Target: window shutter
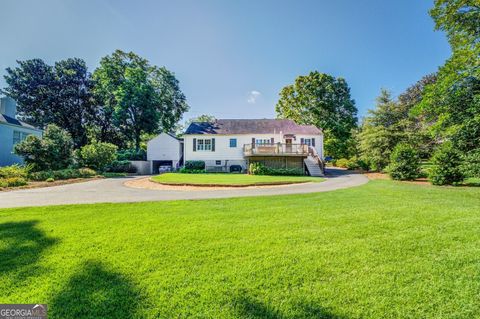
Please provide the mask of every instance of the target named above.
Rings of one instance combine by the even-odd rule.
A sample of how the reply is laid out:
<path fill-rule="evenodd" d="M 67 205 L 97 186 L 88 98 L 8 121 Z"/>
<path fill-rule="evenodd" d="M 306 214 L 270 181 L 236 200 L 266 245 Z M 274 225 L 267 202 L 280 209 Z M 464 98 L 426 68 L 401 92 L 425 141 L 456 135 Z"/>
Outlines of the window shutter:
<path fill-rule="evenodd" d="M 274 138 L 272 136 L 271 141 L 272 146 L 274 143 Z"/>
<path fill-rule="evenodd" d="M 255 147 L 255 138 L 252 138 L 252 148 Z"/>
<path fill-rule="evenodd" d="M 215 150 L 215 138 L 212 138 L 212 142 L 211 140 L 212 145 L 211 149 L 213 153 Z"/>
<path fill-rule="evenodd" d="M 301 138 L 301 140 L 300 144 L 302 144 L 303 146 L 304 142 L 304 138 Z"/>
<path fill-rule="evenodd" d="M 315 147 L 315 138 L 312 138 L 312 146 Z"/>
<path fill-rule="evenodd" d="M 196 138 L 193 138 L 193 150 L 195 153 L 196 149 Z"/>

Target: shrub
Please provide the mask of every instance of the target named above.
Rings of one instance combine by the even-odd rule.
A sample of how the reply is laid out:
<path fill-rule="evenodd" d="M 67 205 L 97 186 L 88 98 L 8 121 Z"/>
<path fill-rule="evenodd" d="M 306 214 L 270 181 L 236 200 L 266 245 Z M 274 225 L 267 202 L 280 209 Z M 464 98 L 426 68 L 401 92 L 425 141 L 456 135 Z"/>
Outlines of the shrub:
<path fill-rule="evenodd" d="M 348 166 L 349 161 L 347 159 L 343 158 L 339 159 L 338 159 L 335 164 L 338 167 L 343 168 L 347 168 Z"/>
<path fill-rule="evenodd" d="M 419 177 L 421 173 L 420 164 L 420 158 L 418 153 L 412 146 L 402 143 L 398 143 L 395 147 L 393 151 L 390 156 L 390 163 L 386 170 L 390 175 L 392 179 L 397 180 L 413 180 Z"/>
<path fill-rule="evenodd" d="M 15 187 L 27 185 L 27 181 L 25 178 L 21 177 L 10 177 L 6 178 L 0 178 L 0 187 Z"/>
<path fill-rule="evenodd" d="M 283 176 L 287 176 L 304 175 L 303 169 L 299 168 L 273 168 L 267 167 L 261 163 L 257 162 L 254 162 L 249 164 L 249 174 L 254 175 L 268 175 Z"/>
<path fill-rule="evenodd" d="M 146 160 L 146 151 L 142 149 L 138 150 L 138 151 L 134 149 L 125 149 L 127 150 L 122 150 L 117 152 L 117 160 L 122 161 L 126 161 L 126 160 L 130 161 L 137 160 L 141 161 Z"/>
<path fill-rule="evenodd" d="M 185 167 L 186 169 L 197 170 L 205 170 L 205 162 L 203 161 L 186 161 L 185 163 Z"/>
<path fill-rule="evenodd" d="M 105 170 L 106 172 L 117 173 L 136 173 L 137 169 L 132 165 L 131 165 L 130 161 L 126 160 L 121 160 L 123 161 L 116 160 L 106 167 Z"/>
<path fill-rule="evenodd" d="M 80 165 L 102 171 L 109 165 L 116 160 L 117 154 L 117 146 L 109 143 L 97 142 L 92 143 L 82 147 L 79 152 L 80 160 Z"/>
<path fill-rule="evenodd" d="M 429 171 L 429 178 L 432 184 L 437 185 L 447 185 L 456 184 L 462 182 L 464 178 L 461 168 L 462 160 L 460 153 L 453 147 L 451 143 L 446 142 L 435 152 L 431 160 L 432 165 Z"/>
<path fill-rule="evenodd" d="M 13 177 L 26 178 L 28 173 L 28 168 L 17 165 L 12 165 L 10 166 L 0 167 L 0 178 L 2 179 L 9 178 Z"/>
<path fill-rule="evenodd" d="M 33 135 L 28 136 L 25 140 L 15 145 L 14 152 L 18 155 L 22 156 L 27 164 L 31 165 L 32 169 L 36 171 L 47 170 L 56 170 L 65 168 L 72 164 L 73 152 L 73 141 L 69 133 L 55 125 L 52 124 L 47 126 L 42 139 Z"/>
<path fill-rule="evenodd" d="M 480 149 L 476 149 L 478 150 L 472 151 L 465 156 L 464 161 L 464 162 L 461 167 L 463 173 L 466 177 L 473 178 L 480 178 Z"/>
<path fill-rule="evenodd" d="M 347 167 L 347 169 L 352 170 L 361 169 L 367 171 L 369 170 L 369 165 L 364 160 L 357 158 L 359 157 L 354 156 L 348 160 Z"/>
<path fill-rule="evenodd" d="M 205 173 L 205 170 L 191 169 L 184 167 L 183 167 L 179 169 L 179 173 L 194 174 L 200 174 Z"/>
<path fill-rule="evenodd" d="M 54 182 L 55 180 L 56 179 L 49 177 L 51 178 L 47 178 L 46 181 L 47 182 Z"/>
<path fill-rule="evenodd" d="M 57 180 L 61 180 L 77 178 L 86 178 L 96 176 L 97 172 L 89 168 L 85 168 L 75 169 L 70 168 L 70 169 L 57 170 L 53 170 L 34 172 L 29 174 L 29 179 L 37 181 L 45 181 L 51 178 Z"/>

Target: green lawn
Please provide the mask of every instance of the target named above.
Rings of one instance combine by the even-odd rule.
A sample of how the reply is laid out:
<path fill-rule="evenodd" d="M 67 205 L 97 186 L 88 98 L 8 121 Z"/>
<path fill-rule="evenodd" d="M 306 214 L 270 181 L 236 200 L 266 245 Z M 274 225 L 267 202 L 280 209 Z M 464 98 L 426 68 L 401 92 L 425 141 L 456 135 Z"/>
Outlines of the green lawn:
<path fill-rule="evenodd" d="M 258 185 L 263 185 L 285 183 L 317 182 L 325 181 L 323 178 L 306 176 L 268 176 L 239 174 L 224 174 L 220 173 L 200 174 L 165 173 L 152 178 L 152 180 L 160 183 L 175 184 L 210 185 L 237 185 L 241 186 Z"/>
<path fill-rule="evenodd" d="M 324 193 L 269 197 L 125 204 L 100 204 L 0 210 L 0 303 L 48 303 L 51 318 L 275 318 L 475 318 L 480 314 L 480 189 L 424 186 L 387 181 L 373 181 L 360 187 Z"/>

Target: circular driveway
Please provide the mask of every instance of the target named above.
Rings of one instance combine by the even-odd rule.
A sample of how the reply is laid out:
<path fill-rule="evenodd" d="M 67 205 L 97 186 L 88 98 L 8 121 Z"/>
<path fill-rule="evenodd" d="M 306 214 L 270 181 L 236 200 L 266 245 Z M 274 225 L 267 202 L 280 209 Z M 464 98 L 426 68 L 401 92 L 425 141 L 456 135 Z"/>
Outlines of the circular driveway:
<path fill-rule="evenodd" d="M 236 197 L 278 195 L 321 192 L 347 188 L 362 185 L 368 182 L 368 178 L 363 175 L 336 169 L 327 169 L 326 181 L 319 183 L 308 183 L 269 187 L 265 186 L 231 189 L 199 190 L 160 190 L 144 189 L 127 187 L 123 184 L 129 180 L 142 177 L 135 177 L 104 179 L 65 185 L 42 188 L 20 190 L 5 192 L 0 192 L 0 208 L 55 205 L 72 204 L 133 202 L 175 200 L 183 200 Z"/>

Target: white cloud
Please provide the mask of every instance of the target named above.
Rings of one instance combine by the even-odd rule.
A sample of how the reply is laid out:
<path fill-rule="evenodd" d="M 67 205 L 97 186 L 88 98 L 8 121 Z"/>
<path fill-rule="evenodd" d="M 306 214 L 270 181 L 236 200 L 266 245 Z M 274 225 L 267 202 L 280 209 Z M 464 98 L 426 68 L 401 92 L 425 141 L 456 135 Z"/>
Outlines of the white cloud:
<path fill-rule="evenodd" d="M 259 91 L 253 90 L 249 92 L 249 97 L 248 95 L 247 102 L 250 104 L 255 104 L 259 96 L 261 96 L 261 93 Z"/>

